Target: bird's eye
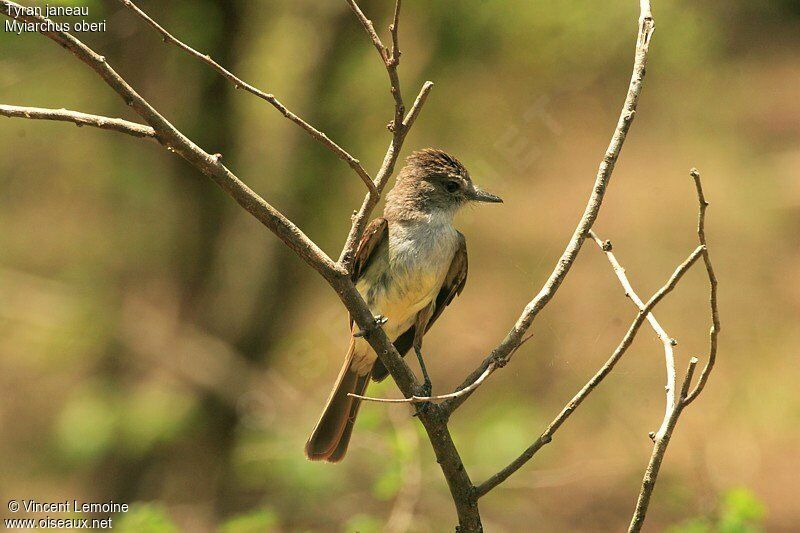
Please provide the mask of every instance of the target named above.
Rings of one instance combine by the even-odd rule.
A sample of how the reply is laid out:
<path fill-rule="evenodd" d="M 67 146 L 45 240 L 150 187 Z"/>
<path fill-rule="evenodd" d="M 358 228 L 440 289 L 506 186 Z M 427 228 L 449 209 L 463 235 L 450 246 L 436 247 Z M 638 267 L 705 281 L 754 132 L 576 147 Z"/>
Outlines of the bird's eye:
<path fill-rule="evenodd" d="M 445 183 L 445 189 L 450 193 L 454 193 L 460 189 L 460 183 L 454 180 L 450 180 L 446 182 Z"/>

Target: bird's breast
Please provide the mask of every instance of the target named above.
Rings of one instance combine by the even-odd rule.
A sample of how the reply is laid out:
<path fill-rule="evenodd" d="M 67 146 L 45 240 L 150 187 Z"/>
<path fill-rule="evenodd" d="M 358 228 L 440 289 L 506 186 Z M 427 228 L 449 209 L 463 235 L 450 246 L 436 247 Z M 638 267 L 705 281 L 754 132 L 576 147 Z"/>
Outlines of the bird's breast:
<path fill-rule="evenodd" d="M 411 326 L 417 313 L 436 298 L 452 261 L 458 242 L 458 234 L 452 226 L 438 227 L 429 224 L 422 227 L 390 227 L 388 244 L 380 258 L 376 259 L 359 282 L 357 288 L 375 314 L 381 314 L 389 319 L 384 329 L 391 338 L 398 336 Z"/>

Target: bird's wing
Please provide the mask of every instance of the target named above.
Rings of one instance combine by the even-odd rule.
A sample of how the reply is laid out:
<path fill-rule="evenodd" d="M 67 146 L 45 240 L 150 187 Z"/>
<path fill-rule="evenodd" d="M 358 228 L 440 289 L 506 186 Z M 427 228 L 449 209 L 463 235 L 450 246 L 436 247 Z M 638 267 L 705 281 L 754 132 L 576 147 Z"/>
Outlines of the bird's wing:
<path fill-rule="evenodd" d="M 465 237 L 459 232 L 459 243 L 443 283 L 436 298 L 432 315 L 424 326 L 426 333 L 439 317 L 447 306 L 451 303 L 454 298 L 462 292 L 466 282 L 468 271 L 468 260 Z M 394 344 L 399 353 L 404 356 L 413 346 L 417 325 L 414 325 L 396 339 Z M 372 378 L 376 381 L 382 381 L 389 373 L 379 359 L 373 368 Z"/>
<path fill-rule="evenodd" d="M 449 305 L 455 297 L 461 293 L 466 283 L 468 271 L 468 260 L 465 237 L 460 232 L 458 233 L 459 243 L 449 269 L 442 286 L 437 296 L 434 311 L 424 330 L 427 331 L 443 312 L 445 307 Z"/>
<path fill-rule="evenodd" d="M 379 246 L 383 240 L 388 238 L 388 221 L 384 218 L 380 217 L 372 221 L 366 228 L 361 238 L 356 252 L 351 276 L 354 283 L 357 282 L 370 263 L 374 252 Z"/>
<path fill-rule="evenodd" d="M 372 259 L 374 253 L 385 239 L 388 239 L 388 221 L 384 218 L 380 217 L 375 219 L 369 223 L 364 232 L 358 245 L 354 260 L 351 276 L 353 283 L 356 283 L 361 276 L 367 269 Z M 350 316 L 350 327 L 353 328 L 353 320 Z"/>

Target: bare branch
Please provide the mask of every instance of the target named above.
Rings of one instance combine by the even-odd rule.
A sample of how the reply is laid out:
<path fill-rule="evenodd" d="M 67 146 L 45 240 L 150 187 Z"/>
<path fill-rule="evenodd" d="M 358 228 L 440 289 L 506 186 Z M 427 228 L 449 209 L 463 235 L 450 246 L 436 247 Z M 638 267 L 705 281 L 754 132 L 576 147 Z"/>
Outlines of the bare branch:
<path fill-rule="evenodd" d="M 382 403 L 420 403 L 445 400 L 455 398 L 468 393 L 479 387 L 488 376 L 497 368 L 495 364 L 491 363 L 480 377 L 473 383 L 467 387 L 448 394 L 433 396 L 418 396 L 414 395 L 410 397 L 397 399 L 369 397 L 350 393 L 347 395 L 362 400 Z"/>
<path fill-rule="evenodd" d="M 374 28 L 372 21 L 366 17 L 366 16 L 354 0 L 347 0 L 348 4 L 367 33 L 371 40 L 374 47 L 375 47 L 384 63 L 388 63 L 390 56 L 388 50 L 383 44 L 380 38 Z M 397 16 L 397 11 L 394 15 Z"/>
<path fill-rule="evenodd" d="M 427 80 L 422 87 L 410 110 L 403 121 L 403 127 L 404 131 L 408 131 L 418 116 L 434 84 Z"/>
<path fill-rule="evenodd" d="M 396 133 L 403 129 L 402 123 L 405 112 L 397 69 L 401 54 L 398 42 L 400 0 L 396 1 L 393 21 L 390 27 L 393 44 L 391 52 L 385 47 L 375 30 L 372 21 L 367 18 L 354 0 L 347 0 L 349 5 L 370 38 L 384 63 L 390 80 L 390 91 L 395 101 L 395 118 L 389 129 Z"/>
<path fill-rule="evenodd" d="M 547 427 L 537 440 L 518 457 L 507 466 L 478 486 L 476 490 L 478 497 L 483 496 L 505 480 L 512 474 L 518 470 L 533 457 L 538 450 L 551 441 L 554 434 L 576 409 L 606 377 L 611 371 L 630 346 L 647 316 L 653 309 L 666 295 L 672 291 L 683 276 L 702 255 L 704 250 L 704 246 L 698 246 L 675 271 L 665 285 L 660 289 L 653 296 L 639 312 L 622 340 L 610 358 L 576 395 L 566 405 L 559 414 Z"/>
<path fill-rule="evenodd" d="M 0 116 L 12 117 L 39 120 L 44 120 L 70 122 L 80 127 L 87 126 L 124 133 L 139 138 L 156 138 L 155 130 L 151 127 L 117 118 L 112 118 L 63 109 L 54 109 L 5 105 L 0 104 Z"/>
<path fill-rule="evenodd" d="M 401 53 L 399 47 L 398 30 L 399 32 L 399 17 L 401 6 L 401 0 L 396 0 L 392 24 L 389 27 L 392 39 L 392 47 L 390 55 L 391 60 L 392 60 L 396 66 L 399 62 Z"/>
<path fill-rule="evenodd" d="M 481 364 L 477 369 L 464 380 L 465 384 L 472 383 L 487 367 L 491 361 L 497 361 L 502 367 L 506 364 L 532 324 L 539 312 L 550 302 L 576 260 L 582 245 L 599 212 L 617 160 L 635 115 L 645 73 L 650 41 L 654 28 L 654 21 L 651 13 L 649 0 L 640 0 L 640 16 L 634 65 L 626 99 L 613 135 L 597 173 L 593 189 L 584 212 L 565 250 L 542 289 L 526 306 L 515 324 L 503 340 Z M 466 394 L 447 402 L 442 407 L 451 412 L 458 408 L 470 395 Z"/>
<path fill-rule="evenodd" d="M 343 274 L 337 265 L 312 241 L 296 226 L 281 213 L 253 191 L 234 174 L 222 164 L 219 155 L 209 154 L 180 132 L 128 84 L 108 63 L 105 57 L 100 55 L 69 33 L 51 30 L 55 27 L 47 18 L 27 12 L 23 6 L 9 0 L 0 0 L 4 16 L 37 24 L 38 31 L 70 52 L 91 68 L 146 122 L 155 130 L 157 139 L 169 150 L 179 155 L 213 180 L 246 210 L 266 226 L 288 246 L 329 281 L 337 278 Z"/>
<path fill-rule="evenodd" d="M 203 54 L 179 40 L 171 34 L 142 10 L 132 0 L 118 0 L 159 33 L 165 43 L 171 43 L 192 56 L 209 65 L 232 83 L 236 89 L 242 89 L 268 102 L 287 118 L 299 126 L 311 136 L 349 165 L 357 174 L 371 192 L 377 193 L 372 179 L 357 159 L 332 140 L 324 133 L 313 127 L 288 109 L 271 94 L 262 91 L 241 79 L 215 61 L 207 54 Z"/>
<path fill-rule="evenodd" d="M 656 439 L 664 435 L 669 414 L 674 410 L 676 381 L 675 370 L 675 359 L 673 347 L 678 343 L 668 335 L 652 313 L 648 313 L 646 318 L 662 343 L 664 348 L 667 377 L 665 417 L 664 422 L 656 434 Z M 590 231 L 589 235 L 606 255 L 626 294 L 640 310 L 644 309 L 644 304 L 634 290 L 627 277 L 625 269 L 620 264 L 613 253 L 610 241 L 604 241 L 599 238 L 594 231 Z"/>
<path fill-rule="evenodd" d="M 706 210 L 709 204 L 706 200 L 703 192 L 700 174 L 697 169 L 692 169 L 690 173 L 695 183 L 699 204 L 698 222 L 697 229 L 699 241 L 706 248 L 703 257 L 710 286 L 710 311 L 712 322 L 709 335 L 709 352 L 706 364 L 702 371 L 697 384 L 688 396 L 685 403 L 689 404 L 701 393 L 715 364 L 718 342 L 718 335 L 721 328 L 718 310 L 717 291 L 718 282 L 708 253 L 705 231 L 705 218 Z"/>
<path fill-rule="evenodd" d="M 657 438 L 654 447 L 650 460 L 645 473 L 637 503 L 629 528 L 629 533 L 639 532 L 643 525 L 649 504 L 657 479 L 658 474 L 670 440 L 679 417 L 683 409 L 686 405 L 687 393 L 698 362 L 698 358 L 691 358 L 682 386 L 680 396 L 668 418 L 666 430 L 662 436 Z"/>

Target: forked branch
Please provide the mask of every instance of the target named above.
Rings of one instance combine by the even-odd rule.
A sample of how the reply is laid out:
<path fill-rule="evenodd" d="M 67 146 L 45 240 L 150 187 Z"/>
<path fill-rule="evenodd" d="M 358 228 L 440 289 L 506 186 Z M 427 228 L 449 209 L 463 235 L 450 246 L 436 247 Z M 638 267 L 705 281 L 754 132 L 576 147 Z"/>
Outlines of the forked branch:
<path fill-rule="evenodd" d="M 687 394 L 698 362 L 698 358 L 692 358 L 687 369 L 683 382 L 679 398 L 674 407 L 667 418 L 666 430 L 662 436 L 656 440 L 651 458 L 646 469 L 641 489 L 629 528 L 629 533 L 636 533 L 641 531 L 649 504 L 666 451 L 668 445 L 680 415 L 686 404 Z"/>
<path fill-rule="evenodd" d="M 709 204 L 706 200 L 703 190 L 700 173 L 697 169 L 692 169 L 690 173 L 695 185 L 699 204 L 699 208 L 697 230 L 699 242 L 707 248 L 703 256 L 709 282 L 710 290 L 709 300 L 711 320 L 712 324 L 709 335 L 709 351 L 706 364 L 702 371 L 697 384 L 685 400 L 687 404 L 695 400 L 704 388 L 715 363 L 718 345 L 718 337 L 721 327 L 719 315 L 717 289 L 718 283 L 708 251 L 705 230 L 705 216 Z"/>

